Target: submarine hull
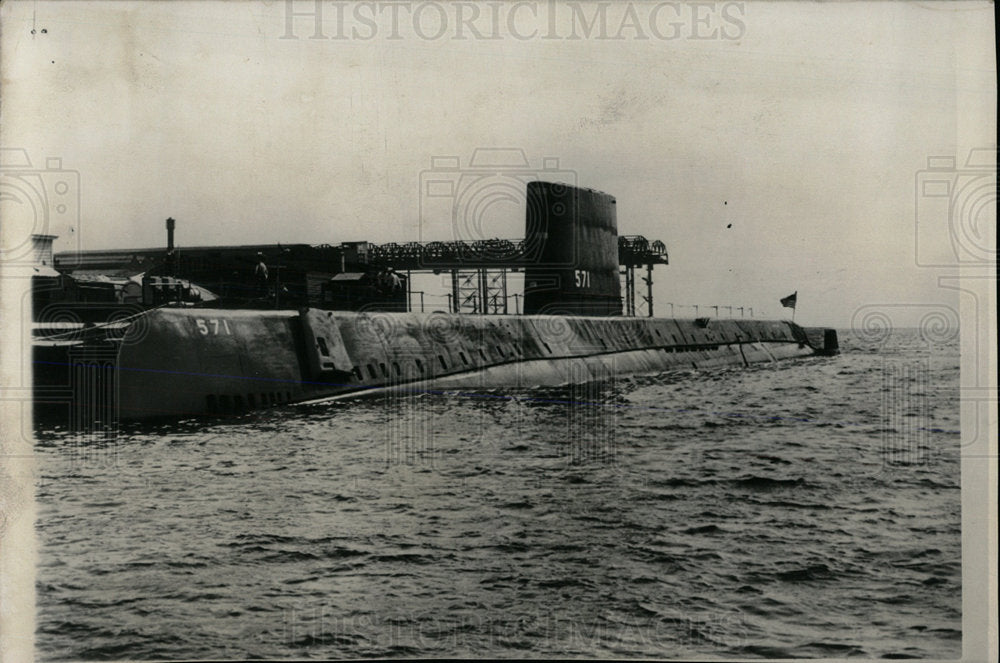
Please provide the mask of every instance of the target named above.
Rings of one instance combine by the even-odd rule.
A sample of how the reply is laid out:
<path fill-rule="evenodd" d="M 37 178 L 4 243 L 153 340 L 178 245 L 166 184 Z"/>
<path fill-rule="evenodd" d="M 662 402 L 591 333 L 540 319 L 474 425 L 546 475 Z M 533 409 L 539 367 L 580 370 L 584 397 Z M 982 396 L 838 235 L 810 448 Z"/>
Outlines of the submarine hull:
<path fill-rule="evenodd" d="M 269 312 L 194 308 L 153 309 L 130 327 L 120 342 L 114 373 L 114 387 L 117 415 L 121 420 L 228 414 L 276 405 L 377 391 L 464 388 L 526 388 L 586 382 L 626 374 L 653 373 L 679 367 L 694 368 L 737 366 L 826 353 L 832 330 L 807 330 L 788 321 L 714 320 L 703 328 L 695 320 L 531 315 L 507 316 L 473 316 L 439 313 L 365 313 L 311 309 Z"/>

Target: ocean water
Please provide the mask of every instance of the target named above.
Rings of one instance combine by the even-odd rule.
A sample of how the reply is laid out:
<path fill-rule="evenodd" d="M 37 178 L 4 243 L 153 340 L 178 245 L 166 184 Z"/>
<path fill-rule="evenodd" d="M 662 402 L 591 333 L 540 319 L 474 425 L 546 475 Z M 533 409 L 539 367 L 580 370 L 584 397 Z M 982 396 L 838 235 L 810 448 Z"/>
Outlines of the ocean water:
<path fill-rule="evenodd" d="M 113 442 L 83 438 L 51 424 L 38 430 L 38 656 L 44 660 L 79 659 L 466 657 L 760 658 L 765 657 L 958 657 L 961 653 L 959 354 L 957 335 L 898 329 L 889 335 L 841 332 L 842 356 L 787 361 L 744 369 L 678 371 L 559 389 L 406 395 L 284 407 L 232 418 L 124 427 Z"/>

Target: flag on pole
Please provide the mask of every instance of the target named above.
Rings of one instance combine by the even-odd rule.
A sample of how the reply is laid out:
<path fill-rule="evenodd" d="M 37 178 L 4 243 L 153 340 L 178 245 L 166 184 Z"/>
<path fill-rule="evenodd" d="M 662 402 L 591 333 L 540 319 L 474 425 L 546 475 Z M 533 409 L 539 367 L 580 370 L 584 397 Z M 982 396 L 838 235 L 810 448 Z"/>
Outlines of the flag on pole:
<path fill-rule="evenodd" d="M 792 294 L 786 297 L 780 299 L 780 304 L 784 307 L 792 308 L 793 310 L 796 308 L 797 298 L 797 291 Z"/>

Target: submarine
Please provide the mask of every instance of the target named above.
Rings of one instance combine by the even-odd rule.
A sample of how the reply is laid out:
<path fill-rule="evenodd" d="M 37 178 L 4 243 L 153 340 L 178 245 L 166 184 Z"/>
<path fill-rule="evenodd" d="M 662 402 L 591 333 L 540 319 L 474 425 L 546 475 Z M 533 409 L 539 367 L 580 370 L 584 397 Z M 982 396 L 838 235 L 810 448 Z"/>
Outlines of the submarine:
<path fill-rule="evenodd" d="M 376 393 L 451 390 L 529 389 L 603 380 L 615 376 L 658 372 L 679 368 L 737 367 L 789 358 L 838 354 L 836 330 L 802 327 L 789 320 L 636 317 L 623 314 L 616 199 L 605 192 L 555 182 L 527 182 L 526 234 L 515 261 L 524 268 L 523 312 L 473 315 L 457 312 L 395 310 L 312 306 L 266 308 L 226 306 L 222 300 L 186 303 L 167 300 L 71 337 L 39 336 L 34 343 L 36 405 L 66 404 L 76 419 L 89 418 L 91 427 L 121 421 L 236 414 L 261 408 Z"/>

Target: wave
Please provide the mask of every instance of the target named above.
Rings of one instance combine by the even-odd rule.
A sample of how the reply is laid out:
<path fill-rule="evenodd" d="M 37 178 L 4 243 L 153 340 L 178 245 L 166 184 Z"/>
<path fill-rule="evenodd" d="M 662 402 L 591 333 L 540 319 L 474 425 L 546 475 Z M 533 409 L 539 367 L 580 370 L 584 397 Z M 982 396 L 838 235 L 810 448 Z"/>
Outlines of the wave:
<path fill-rule="evenodd" d="M 809 484 L 802 478 L 788 479 L 779 479 L 761 476 L 751 475 L 728 481 L 730 485 L 756 490 L 765 490 L 795 488 L 805 487 Z"/>
<path fill-rule="evenodd" d="M 776 578 L 783 581 L 790 582 L 804 582 L 808 581 L 829 579 L 834 575 L 831 570 L 827 565 L 820 563 L 801 568 L 795 569 L 774 574 Z"/>
<path fill-rule="evenodd" d="M 706 534 L 711 533 L 724 532 L 725 530 L 715 525 L 705 525 L 703 526 L 692 527 L 681 531 L 684 534 Z"/>

